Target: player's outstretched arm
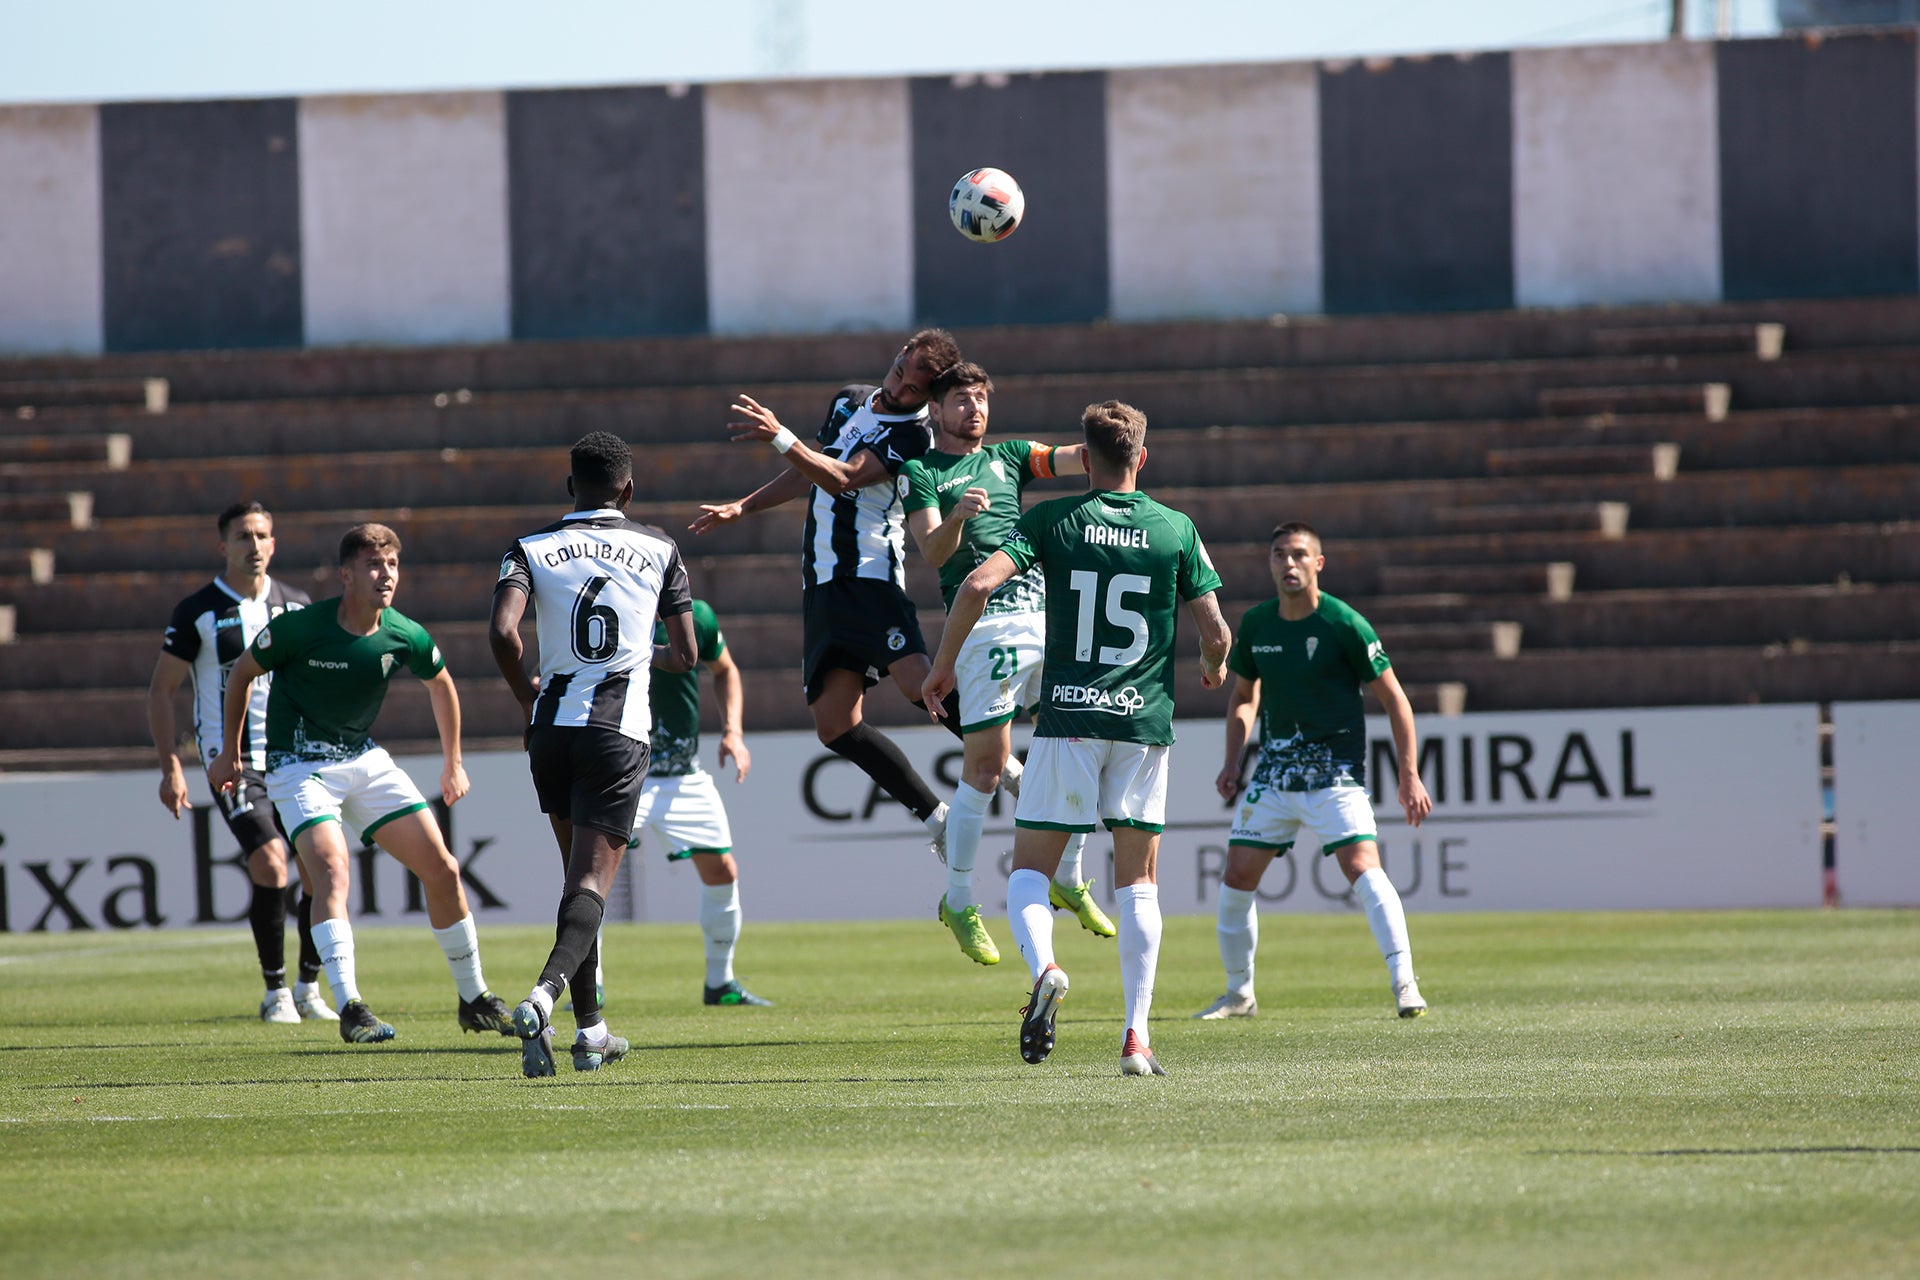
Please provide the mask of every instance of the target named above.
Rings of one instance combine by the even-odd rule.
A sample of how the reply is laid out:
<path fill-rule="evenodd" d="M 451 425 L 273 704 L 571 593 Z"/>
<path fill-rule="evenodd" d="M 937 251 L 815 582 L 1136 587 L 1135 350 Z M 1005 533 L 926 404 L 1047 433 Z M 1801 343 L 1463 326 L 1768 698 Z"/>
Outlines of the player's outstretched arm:
<path fill-rule="evenodd" d="M 149 729 L 157 753 L 162 776 L 158 793 L 161 804 L 177 819 L 183 810 L 192 808 L 182 765 L 177 752 L 177 726 L 174 711 L 174 697 L 191 669 L 190 664 L 170 653 L 162 652 L 158 658 L 150 680 L 147 701 L 147 714 Z"/>
<path fill-rule="evenodd" d="M 701 504 L 700 513 L 688 527 L 696 536 L 723 525 L 732 523 L 747 515 L 781 505 L 805 494 L 812 486 L 804 475 L 789 468 L 742 499 L 722 504 Z"/>
<path fill-rule="evenodd" d="M 1226 675 L 1226 662 L 1231 646 L 1231 631 L 1221 612 L 1214 592 L 1208 592 L 1189 601 L 1189 609 L 1198 631 L 1201 647 L 1201 666 L 1203 687 L 1210 689 L 1219 687 L 1224 683 Z"/>
<path fill-rule="evenodd" d="M 1246 746 L 1251 736 L 1257 708 L 1260 681 L 1237 674 L 1225 721 L 1225 754 L 1223 767 L 1216 779 L 1216 790 L 1229 805 L 1234 801 L 1242 788 L 1242 770 Z"/>
<path fill-rule="evenodd" d="M 1432 811 L 1432 801 L 1419 774 L 1415 720 L 1411 703 L 1390 666 L 1368 685 L 1388 716 L 1395 747 L 1399 778 L 1398 795 L 1409 825 L 1417 827 Z"/>
<path fill-rule="evenodd" d="M 941 643 L 929 675 L 923 683 L 922 698 L 932 719 L 941 719 L 941 702 L 956 685 L 955 665 L 962 646 L 984 611 L 987 599 L 1017 572 L 1015 562 L 1002 550 L 997 550 L 969 575 L 956 594 L 943 631 Z"/>
<path fill-rule="evenodd" d="M 723 768 L 731 762 L 736 772 L 736 782 L 743 782 L 751 767 L 751 757 L 743 738 L 744 685 L 743 674 L 729 651 L 724 650 L 707 665 L 713 676 L 715 691 L 721 707 L 721 733 L 718 749 L 718 762 Z"/>
<path fill-rule="evenodd" d="M 462 761 L 461 736 L 461 715 L 458 697 L 450 672 L 444 668 L 425 682 L 432 708 L 443 756 L 443 768 L 440 785 L 442 799 L 449 805 L 454 804 L 471 789 Z"/>
<path fill-rule="evenodd" d="M 728 422 L 732 441 L 768 443 L 783 455 L 790 468 L 804 476 L 808 483 L 836 493 L 843 492 L 873 483 L 876 477 L 870 473 L 860 481 L 853 476 L 860 468 L 859 460 L 841 461 L 817 452 L 781 423 L 774 412 L 743 393 L 730 408 L 738 416 Z"/>
<path fill-rule="evenodd" d="M 228 790 L 239 781 L 241 774 L 239 754 L 242 728 L 246 718 L 253 682 L 266 673 L 250 651 L 245 651 L 235 662 L 229 673 L 223 703 L 223 721 L 220 753 L 208 769 L 209 784 L 215 791 Z"/>
<path fill-rule="evenodd" d="M 503 586 L 495 591 L 489 627 L 490 651 L 504 680 L 530 723 L 538 690 L 524 668 L 525 649 L 519 630 L 528 596 L 516 586 Z"/>

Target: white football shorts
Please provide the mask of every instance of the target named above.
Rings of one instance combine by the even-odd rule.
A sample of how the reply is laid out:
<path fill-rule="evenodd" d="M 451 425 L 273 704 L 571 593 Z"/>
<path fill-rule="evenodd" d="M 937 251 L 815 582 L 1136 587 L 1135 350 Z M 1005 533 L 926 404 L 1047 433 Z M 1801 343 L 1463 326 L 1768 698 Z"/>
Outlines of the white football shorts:
<path fill-rule="evenodd" d="M 1016 826 L 1090 833 L 1099 822 L 1111 829 L 1122 825 L 1157 832 L 1164 830 L 1169 753 L 1169 747 L 1095 739 L 1035 737 L 1030 745 L 1015 815 Z"/>
<path fill-rule="evenodd" d="M 956 684 L 960 700 L 960 724 L 963 734 L 1011 721 L 1020 709 L 1033 706 L 1040 700 L 1045 634 L 1045 614 L 1025 613 L 983 617 L 967 638 L 956 661 Z"/>
<path fill-rule="evenodd" d="M 1301 792 L 1255 787 L 1245 792 L 1230 834 L 1230 842 L 1287 852 L 1295 842 L 1301 827 L 1321 840 L 1321 854 L 1330 854 L 1344 846 L 1377 838 L 1377 824 L 1366 788 L 1358 786 L 1341 786 Z"/>
<path fill-rule="evenodd" d="M 699 853 L 725 853 L 731 850 L 730 824 L 713 776 L 701 769 L 685 775 L 647 778 L 642 788 L 629 849 L 636 849 L 648 833 L 665 845 L 670 862 Z"/>
<path fill-rule="evenodd" d="M 360 832 L 363 838 L 374 838 L 385 822 L 428 807 L 428 802 L 408 774 L 399 768 L 385 749 L 375 746 L 346 761 L 302 761 L 267 772 L 266 789 L 290 837 L 322 821 L 342 822 Z"/>

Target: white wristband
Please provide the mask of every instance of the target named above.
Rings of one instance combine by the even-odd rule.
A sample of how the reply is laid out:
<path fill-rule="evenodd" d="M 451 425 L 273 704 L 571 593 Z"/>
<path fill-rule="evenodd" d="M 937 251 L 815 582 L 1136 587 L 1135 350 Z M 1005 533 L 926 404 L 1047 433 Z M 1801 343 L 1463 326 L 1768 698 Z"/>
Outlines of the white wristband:
<path fill-rule="evenodd" d="M 770 442 L 776 451 L 784 455 L 798 442 L 798 438 L 792 430 L 783 425 Z"/>

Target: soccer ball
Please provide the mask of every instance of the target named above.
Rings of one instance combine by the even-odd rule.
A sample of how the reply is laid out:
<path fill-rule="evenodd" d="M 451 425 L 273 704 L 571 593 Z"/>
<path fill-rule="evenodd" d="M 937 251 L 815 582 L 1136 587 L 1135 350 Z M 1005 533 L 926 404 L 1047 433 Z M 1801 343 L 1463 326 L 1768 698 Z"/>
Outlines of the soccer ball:
<path fill-rule="evenodd" d="M 955 185 L 949 199 L 950 217 L 955 228 L 964 236 L 976 242 L 989 243 L 1004 239 L 1018 227 L 1024 214 L 1024 195 L 1019 185 L 1009 174 L 997 168 L 983 167 L 967 173 Z"/>

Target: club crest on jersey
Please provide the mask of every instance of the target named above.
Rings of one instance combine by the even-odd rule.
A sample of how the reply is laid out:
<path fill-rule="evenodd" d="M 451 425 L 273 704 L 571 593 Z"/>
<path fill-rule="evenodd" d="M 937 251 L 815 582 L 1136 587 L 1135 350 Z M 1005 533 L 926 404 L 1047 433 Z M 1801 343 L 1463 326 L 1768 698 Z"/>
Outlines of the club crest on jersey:
<path fill-rule="evenodd" d="M 394 663 L 394 655 L 391 653 L 384 653 L 380 655 L 381 665 L 381 669 L 383 678 L 390 676 Z"/>
<path fill-rule="evenodd" d="M 1004 466 L 1000 459 L 996 458 L 991 460 L 988 464 L 989 468 L 998 479 L 1005 482 L 1007 478 Z"/>
<path fill-rule="evenodd" d="M 904 649 L 906 642 L 906 638 L 901 628 L 896 626 L 888 629 L 886 636 L 886 644 L 890 651 L 898 652 Z"/>
<path fill-rule="evenodd" d="M 1306 656 L 1310 661 L 1314 657 L 1319 641 L 1318 637 L 1314 636 L 1309 636 L 1305 642 Z"/>

